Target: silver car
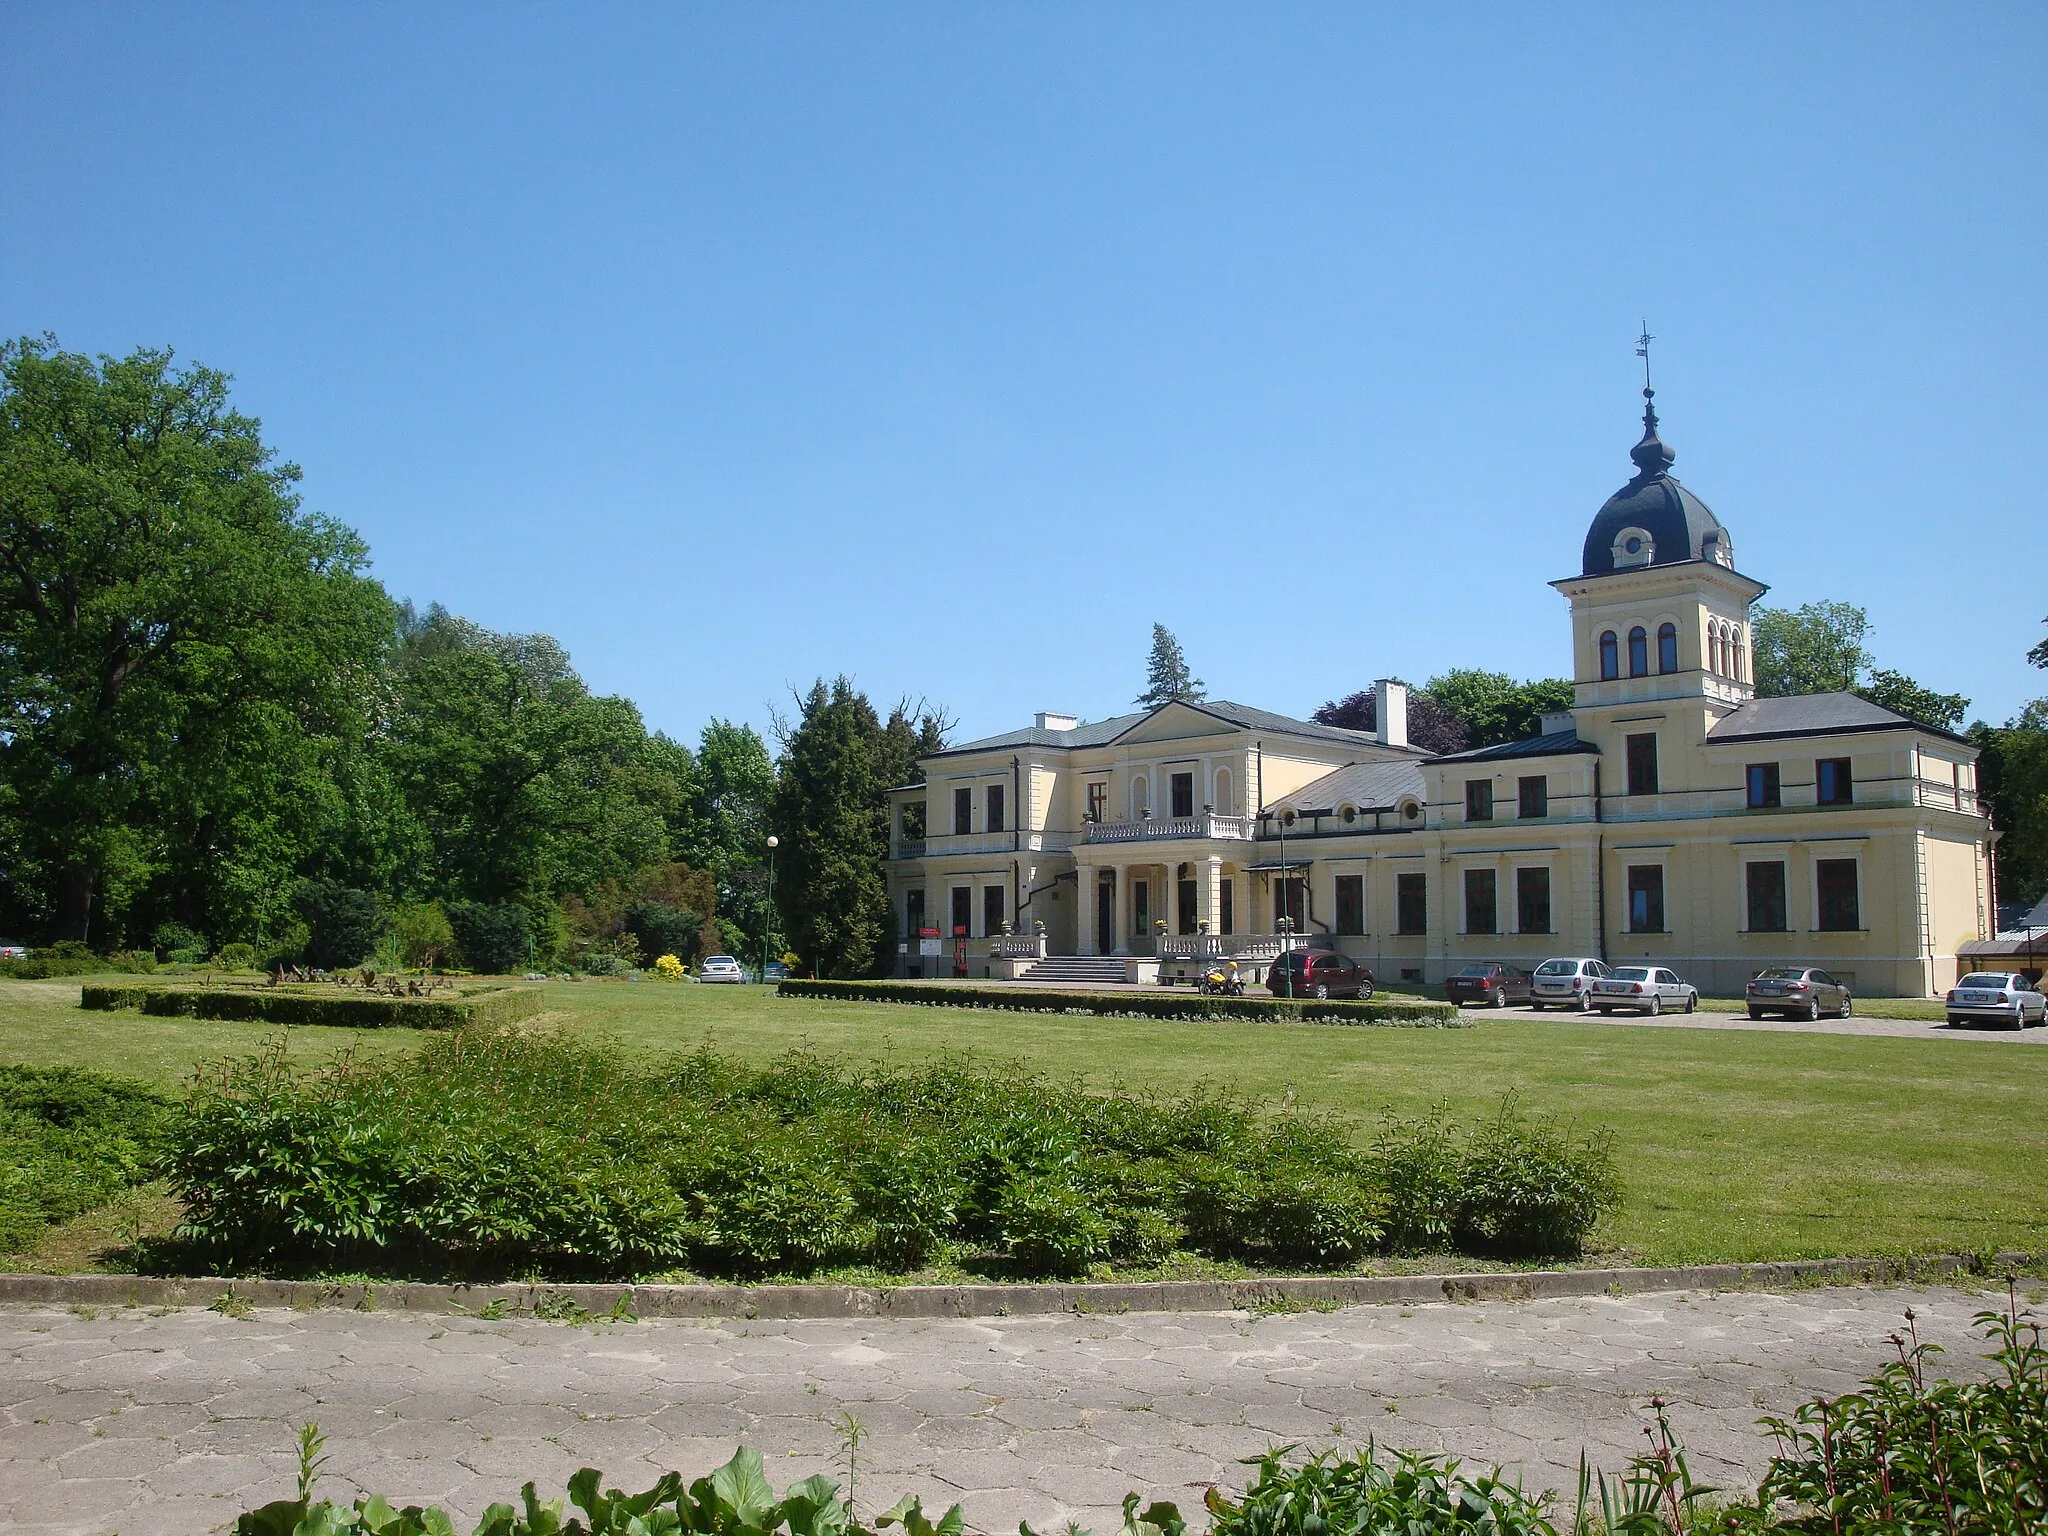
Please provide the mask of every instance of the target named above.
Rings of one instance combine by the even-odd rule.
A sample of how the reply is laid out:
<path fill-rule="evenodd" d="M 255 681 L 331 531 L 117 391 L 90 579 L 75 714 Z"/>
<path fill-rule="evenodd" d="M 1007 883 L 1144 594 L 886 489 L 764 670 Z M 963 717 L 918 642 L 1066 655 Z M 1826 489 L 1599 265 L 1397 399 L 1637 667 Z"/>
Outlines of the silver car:
<path fill-rule="evenodd" d="M 747 980 L 743 969 L 733 957 L 722 955 L 712 955 L 705 959 L 700 969 L 699 980 L 704 983 L 718 983 L 741 984 Z"/>
<path fill-rule="evenodd" d="M 1598 959 L 1582 957 L 1565 957 L 1546 960 L 1534 970 L 1531 987 L 1531 1008 L 1538 1012 L 1554 1003 L 1576 1011 L 1585 1008 L 1593 983 L 1609 974 L 1609 968 Z"/>
<path fill-rule="evenodd" d="M 1970 1021 L 1995 1022 L 2023 1030 L 2029 1023 L 2040 1025 L 2048 1015 L 2048 999 L 2020 973 L 1993 973 L 1967 973 L 1946 996 L 1948 1022 L 1951 1026 Z"/>
<path fill-rule="evenodd" d="M 1750 1019 L 1759 1020 L 1774 1011 L 1787 1018 L 1818 1019 L 1824 1014 L 1845 1019 L 1852 1016 L 1853 998 L 1849 986 L 1823 969 L 1813 967 L 1775 966 L 1762 970 L 1745 985 L 1745 1000 Z"/>
<path fill-rule="evenodd" d="M 1613 969 L 1610 974 L 1594 983 L 1590 1001 L 1595 1010 L 1606 1016 L 1619 1007 L 1656 1016 L 1669 1007 L 1691 1014 L 1698 1006 L 1697 990 L 1666 967 L 1625 966 Z"/>

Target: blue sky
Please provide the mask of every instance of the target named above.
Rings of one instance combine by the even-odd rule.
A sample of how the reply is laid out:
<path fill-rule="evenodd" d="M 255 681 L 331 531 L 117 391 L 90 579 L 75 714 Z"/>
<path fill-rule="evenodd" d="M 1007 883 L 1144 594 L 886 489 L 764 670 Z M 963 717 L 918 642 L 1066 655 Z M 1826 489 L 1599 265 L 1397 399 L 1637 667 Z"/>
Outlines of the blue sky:
<path fill-rule="evenodd" d="M 1649 316 L 1666 439 L 1774 603 L 1846 598 L 1870 609 L 1878 658 L 2003 719 L 2048 685 L 2022 658 L 2048 612 L 2042 543 L 2048 11 L 2038 6 L 1405 7 L 1005 6 L 32 6 L 0 7 L 0 327 L 95 353 L 158 344 L 227 370 L 318 508 L 362 530 L 389 589 L 492 626 L 557 634 L 595 687 L 635 698 L 651 724 L 690 738 L 711 715 L 755 720 L 815 675 L 847 672 L 879 699 L 928 695 L 981 735 L 1049 707 L 1101 718 L 1138 692 L 1152 621 L 1174 627 L 1213 694 L 1297 714 L 1390 672 L 1417 681 L 1454 664 L 1545 676 L 1570 670 L 1563 602 L 1544 582 L 1572 572 L 1592 513 L 1627 477 L 1640 400 L 1633 336 Z"/>

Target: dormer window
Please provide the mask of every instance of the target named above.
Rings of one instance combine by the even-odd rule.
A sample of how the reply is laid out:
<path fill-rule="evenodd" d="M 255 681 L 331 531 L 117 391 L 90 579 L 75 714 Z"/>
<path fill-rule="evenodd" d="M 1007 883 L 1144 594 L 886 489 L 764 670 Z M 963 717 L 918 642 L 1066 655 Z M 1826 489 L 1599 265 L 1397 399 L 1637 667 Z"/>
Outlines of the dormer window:
<path fill-rule="evenodd" d="M 1653 562 L 1655 554 L 1654 541 L 1648 532 L 1638 527 L 1627 527 L 1617 534 L 1611 548 L 1614 569 L 1627 569 L 1647 566 Z"/>

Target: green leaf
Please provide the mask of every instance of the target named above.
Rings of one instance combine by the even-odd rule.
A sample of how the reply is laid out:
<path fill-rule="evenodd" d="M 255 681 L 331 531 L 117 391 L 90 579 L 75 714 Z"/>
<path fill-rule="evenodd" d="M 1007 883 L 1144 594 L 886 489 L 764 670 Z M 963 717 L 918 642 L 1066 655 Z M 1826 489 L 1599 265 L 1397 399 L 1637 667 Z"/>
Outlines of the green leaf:
<path fill-rule="evenodd" d="M 761 1527 L 776 1503 L 760 1453 L 742 1445 L 728 1463 L 712 1474 L 711 1483 L 722 1513 L 734 1522 L 755 1527 Z"/>

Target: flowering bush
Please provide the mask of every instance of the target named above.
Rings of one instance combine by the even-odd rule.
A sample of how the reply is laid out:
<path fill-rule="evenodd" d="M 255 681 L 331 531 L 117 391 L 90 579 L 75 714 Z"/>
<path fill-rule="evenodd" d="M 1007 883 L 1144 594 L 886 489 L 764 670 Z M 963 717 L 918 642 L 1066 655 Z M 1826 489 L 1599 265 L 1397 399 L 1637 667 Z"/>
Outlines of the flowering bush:
<path fill-rule="evenodd" d="M 654 971 L 656 978 L 665 981 L 679 981 L 685 978 L 686 970 L 679 958 L 672 954 L 663 954 L 655 961 Z"/>

